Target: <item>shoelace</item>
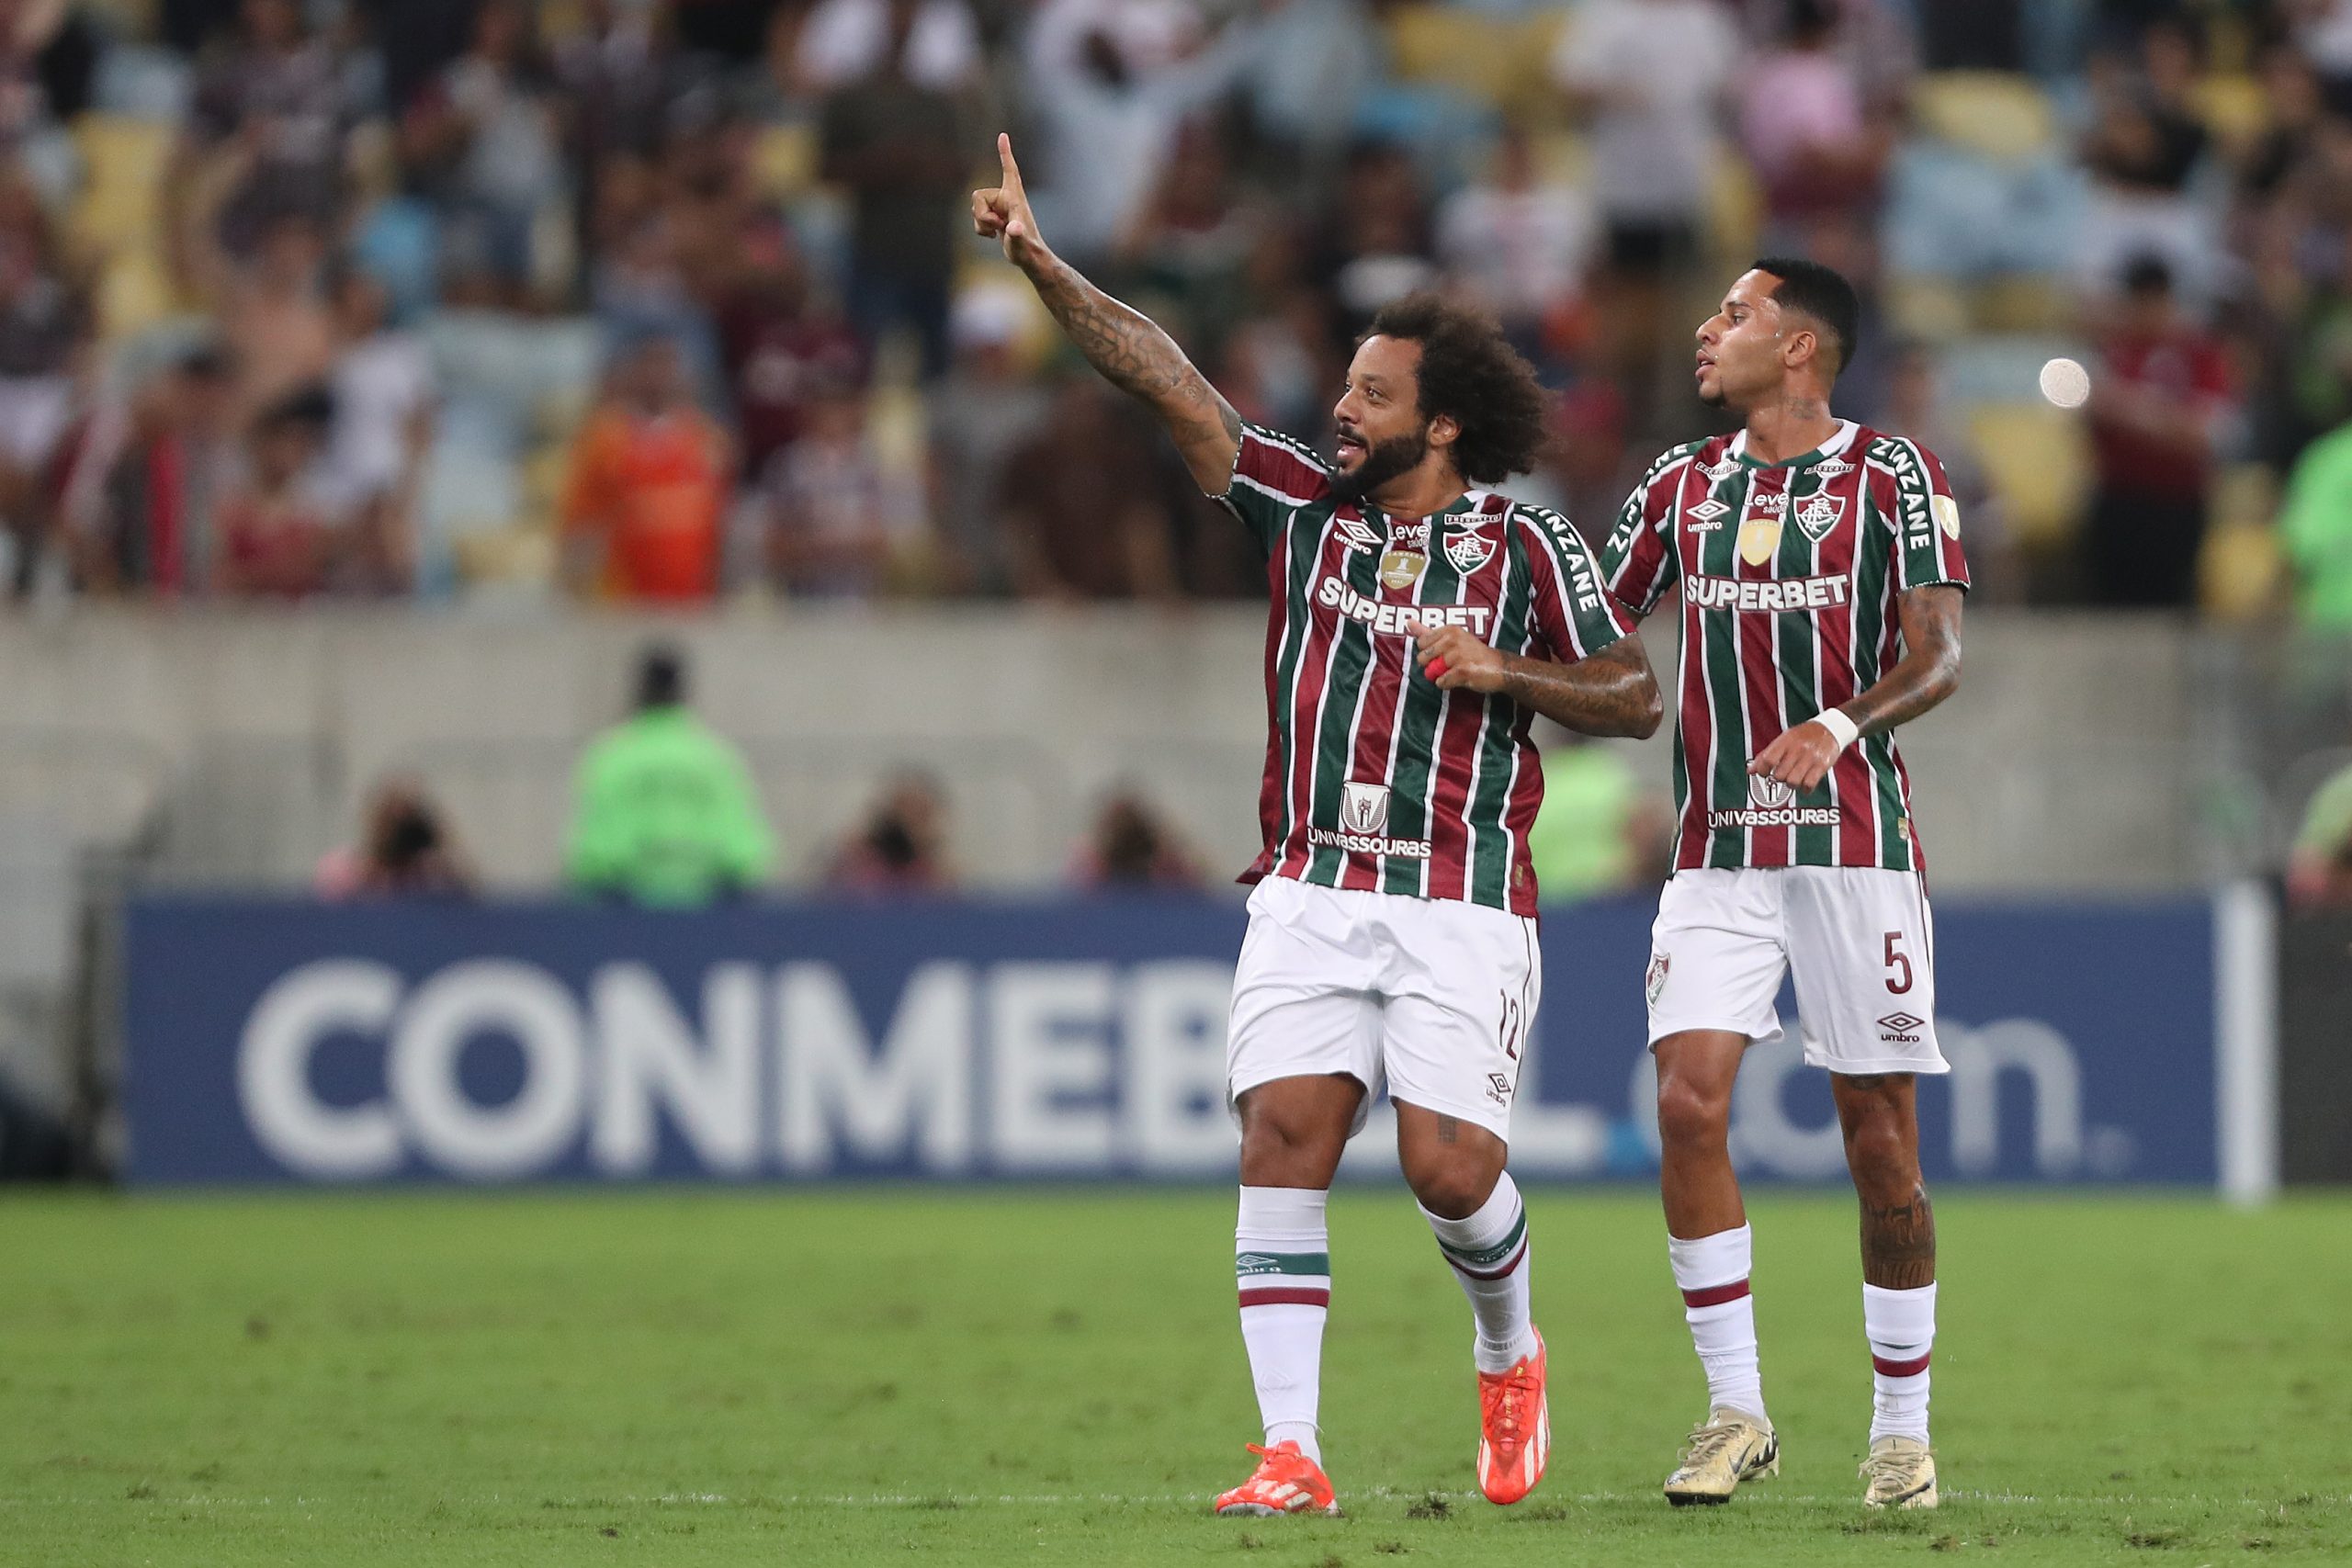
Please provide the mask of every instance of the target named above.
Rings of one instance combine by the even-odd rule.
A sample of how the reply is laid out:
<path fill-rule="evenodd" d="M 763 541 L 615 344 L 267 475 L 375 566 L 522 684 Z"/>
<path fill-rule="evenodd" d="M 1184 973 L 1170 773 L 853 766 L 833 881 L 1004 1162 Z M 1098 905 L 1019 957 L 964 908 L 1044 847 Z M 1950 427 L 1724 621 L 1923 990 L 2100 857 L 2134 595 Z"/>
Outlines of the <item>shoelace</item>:
<path fill-rule="evenodd" d="M 1871 1454 L 1862 1462 L 1858 1473 L 1874 1483 L 1905 1482 L 1916 1469 L 1920 1456 L 1917 1450 L 1891 1449 L 1883 1452 Z"/>
<path fill-rule="evenodd" d="M 1695 1427 L 1689 1435 L 1683 1457 L 1684 1468 L 1692 1468 L 1710 1461 L 1738 1435 L 1738 1427 L 1729 1424 L 1715 1424 Z"/>
<path fill-rule="evenodd" d="M 1504 1441 L 1517 1441 L 1521 1437 L 1528 1392 L 1527 1380 L 1513 1376 L 1503 1382 L 1497 1399 L 1498 1410 L 1496 1424 Z"/>

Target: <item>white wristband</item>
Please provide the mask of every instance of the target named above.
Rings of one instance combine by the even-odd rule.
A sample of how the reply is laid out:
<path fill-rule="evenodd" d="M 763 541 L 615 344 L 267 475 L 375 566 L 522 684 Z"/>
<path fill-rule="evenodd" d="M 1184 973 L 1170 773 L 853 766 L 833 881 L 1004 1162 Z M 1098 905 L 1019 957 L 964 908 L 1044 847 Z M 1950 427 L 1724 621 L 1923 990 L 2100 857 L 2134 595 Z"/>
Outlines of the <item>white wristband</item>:
<path fill-rule="evenodd" d="M 1819 713 L 1814 720 L 1828 730 L 1837 740 L 1839 752 L 1853 744 L 1860 736 L 1859 726 L 1839 708 L 1833 707 Z"/>

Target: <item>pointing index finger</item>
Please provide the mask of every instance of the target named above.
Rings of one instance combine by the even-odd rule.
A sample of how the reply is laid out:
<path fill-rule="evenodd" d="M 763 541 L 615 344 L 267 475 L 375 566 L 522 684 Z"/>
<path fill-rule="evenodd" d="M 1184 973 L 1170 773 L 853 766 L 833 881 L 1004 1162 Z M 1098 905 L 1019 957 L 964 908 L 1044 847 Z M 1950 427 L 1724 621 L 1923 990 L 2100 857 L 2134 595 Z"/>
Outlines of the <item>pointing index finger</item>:
<path fill-rule="evenodd" d="M 1017 191 L 1022 188 L 1022 177 L 1012 152 L 1009 133 L 1001 131 L 997 140 L 1003 182 L 1007 188 Z"/>

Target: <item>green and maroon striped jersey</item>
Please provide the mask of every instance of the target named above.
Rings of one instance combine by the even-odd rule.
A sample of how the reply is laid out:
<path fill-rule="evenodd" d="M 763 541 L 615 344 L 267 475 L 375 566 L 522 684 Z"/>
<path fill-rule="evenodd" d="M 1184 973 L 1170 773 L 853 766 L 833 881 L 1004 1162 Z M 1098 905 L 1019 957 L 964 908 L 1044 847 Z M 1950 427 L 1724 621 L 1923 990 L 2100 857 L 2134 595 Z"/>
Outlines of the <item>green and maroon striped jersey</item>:
<path fill-rule="evenodd" d="M 1682 584 L 1681 648 L 1674 776 L 1679 814 L 1676 869 L 1796 865 L 1920 868 L 1905 771 L 1890 732 L 1868 736 L 1844 751 L 1828 775 L 1810 792 L 1747 775 L 1747 763 L 1781 733 L 1867 690 L 1901 655 L 1896 595 L 1930 582 L 1968 586 L 1957 507 L 1939 461 L 1918 444 L 1841 421 L 1837 434 L 1814 453 L 1770 466 L 1745 456 L 1745 434 L 1686 445 L 1665 453 L 1629 497 L 1600 558 L 1611 593 L 1638 616 L 1647 615 L 1675 582 Z"/>
<path fill-rule="evenodd" d="M 1266 549 L 1271 605 L 1264 660 L 1270 731 L 1260 807 L 1264 849 L 1241 881 L 1277 875 L 1328 886 L 1464 900 L 1532 915 L 1537 893 L 1526 840 L 1543 795 L 1528 711 L 1506 697 L 1438 689 L 1413 655 L 1417 623 L 1455 624 L 1504 652 L 1574 661 L 1627 635 L 1631 626 L 1603 589 L 1590 551 L 1560 514 L 1474 490 L 1437 515 L 1406 520 L 1331 497 L 1327 465 L 1305 445 L 1253 424 L 1245 428 L 1225 502 Z"/>

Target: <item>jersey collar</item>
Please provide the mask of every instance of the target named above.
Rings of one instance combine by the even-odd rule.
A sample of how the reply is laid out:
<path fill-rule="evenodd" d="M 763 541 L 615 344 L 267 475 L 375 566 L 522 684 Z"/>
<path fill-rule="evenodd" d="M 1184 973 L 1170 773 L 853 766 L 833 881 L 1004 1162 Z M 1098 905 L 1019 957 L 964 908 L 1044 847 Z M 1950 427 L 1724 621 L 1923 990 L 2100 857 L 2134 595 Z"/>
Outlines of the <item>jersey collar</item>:
<path fill-rule="evenodd" d="M 1439 523 L 1448 520 L 1502 511 L 1502 507 L 1489 504 L 1502 500 L 1493 492 L 1476 488 L 1465 491 L 1447 506 L 1433 513 L 1407 517 L 1385 513 L 1366 501 L 1358 504 L 1359 514 L 1367 519 L 1377 518 L 1388 525 L 1410 525 L 1423 522 Z"/>
<path fill-rule="evenodd" d="M 1850 446 L 1860 427 L 1855 421 L 1840 420 L 1834 434 L 1820 446 L 1809 452 L 1776 464 L 1766 464 L 1747 455 L 1747 432 L 1744 428 L 1735 434 L 1727 449 L 1728 456 L 1749 468 L 1801 468 L 1839 456 Z"/>

